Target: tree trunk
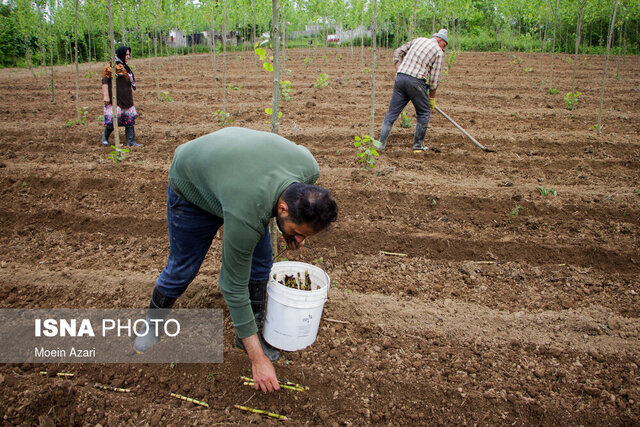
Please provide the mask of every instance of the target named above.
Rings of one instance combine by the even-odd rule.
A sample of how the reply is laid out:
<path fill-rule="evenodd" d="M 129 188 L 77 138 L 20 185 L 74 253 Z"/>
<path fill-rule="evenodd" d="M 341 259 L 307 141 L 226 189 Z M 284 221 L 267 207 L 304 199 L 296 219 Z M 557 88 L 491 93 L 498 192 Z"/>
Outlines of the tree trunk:
<path fill-rule="evenodd" d="M 118 128 L 117 107 L 117 88 L 116 81 L 117 77 L 115 71 L 116 65 L 114 61 L 115 55 L 115 44 L 113 24 L 112 5 L 111 0 L 107 0 L 107 3 L 109 22 L 110 53 L 112 65 L 111 79 L 112 97 L 112 102 L 113 124 L 115 139 L 115 146 L 119 149 L 120 144 Z"/>
<path fill-rule="evenodd" d="M 279 48 L 280 38 L 278 24 L 278 0 L 272 0 L 272 37 L 274 53 L 273 66 L 273 79 L 272 102 L 272 115 L 271 119 L 272 125 L 272 133 L 279 134 L 279 121 L 278 116 L 279 110 L 280 90 L 279 73 L 280 75 L 279 58 Z M 277 225 L 274 217 L 270 222 L 270 228 L 272 249 L 274 258 L 278 256 L 278 240 Z"/>
<path fill-rule="evenodd" d="M 576 32 L 576 40 L 574 62 L 571 89 L 571 93 L 575 93 L 575 82 L 578 60 L 578 56 L 580 41 L 582 25 L 582 19 L 584 7 L 587 0 L 582 0 L 580 4 L 579 16 L 578 17 Z"/>
<path fill-rule="evenodd" d="M 213 75 L 214 87 L 215 85 L 217 69 L 217 54 L 216 50 L 215 27 L 215 4 L 214 2 L 212 9 L 212 24 L 211 28 L 212 34 L 212 53 L 213 71 Z"/>
<path fill-rule="evenodd" d="M 160 0 L 155 0 L 155 9 L 154 13 L 155 19 L 154 42 L 154 61 L 155 65 L 156 95 L 158 99 L 160 98 L 159 79 L 158 55 L 157 49 L 158 41 L 158 1 Z"/>
<path fill-rule="evenodd" d="M 79 83 L 79 76 L 78 53 L 78 6 L 79 0 L 75 0 L 75 19 L 74 34 L 75 42 L 74 47 L 75 61 L 76 93 L 76 108 L 78 124 L 80 124 L 80 120 L 81 118 L 80 114 Z"/>
<path fill-rule="evenodd" d="M 361 38 L 361 69 L 364 69 L 364 38 L 366 33 L 364 25 L 364 11 L 365 5 L 363 2 L 361 21 L 361 27 L 363 32 Z"/>
<path fill-rule="evenodd" d="M 606 76 L 610 54 L 610 50 L 612 42 L 615 23 L 619 0 L 616 0 L 615 6 L 611 20 L 610 28 L 607 41 L 606 56 L 601 85 L 600 98 L 598 120 L 597 127 L 599 136 L 602 132 L 602 125 L 601 127 L 602 117 L 602 113 L 604 93 L 605 88 Z"/>
<path fill-rule="evenodd" d="M 226 90 L 227 92 L 226 83 L 226 46 L 227 24 L 227 0 L 223 0 L 224 13 L 223 28 L 222 40 L 223 52 L 223 78 L 222 82 L 223 98 L 222 108 L 224 112 L 227 112 L 226 107 Z"/>
<path fill-rule="evenodd" d="M 372 52 L 371 87 L 371 109 L 369 131 L 369 135 L 373 138 L 374 132 L 375 106 L 375 81 L 376 59 L 377 33 L 377 0 L 373 0 L 373 17 L 372 40 Z M 415 16 L 415 10 L 414 13 Z"/>
<path fill-rule="evenodd" d="M 554 17 L 553 38 L 552 42 L 551 57 L 550 73 L 549 84 L 548 88 L 551 89 L 552 87 L 554 67 L 555 50 L 556 40 L 557 17 L 558 13 L 558 8 L 559 0 L 556 0 L 554 11 L 553 9 Z"/>
<path fill-rule="evenodd" d="M 123 45 L 125 46 L 127 45 L 126 40 L 125 26 L 124 13 L 124 8 L 121 0 L 120 3 L 121 15 L 121 19 L 122 35 L 121 33 L 122 41 Z"/>
<path fill-rule="evenodd" d="M 414 0 L 413 10 L 412 15 L 411 27 L 409 36 L 409 40 L 412 40 L 413 38 L 414 31 L 416 30 L 416 14 L 418 2 L 418 0 Z M 374 0 L 375 3 L 376 0 Z"/>

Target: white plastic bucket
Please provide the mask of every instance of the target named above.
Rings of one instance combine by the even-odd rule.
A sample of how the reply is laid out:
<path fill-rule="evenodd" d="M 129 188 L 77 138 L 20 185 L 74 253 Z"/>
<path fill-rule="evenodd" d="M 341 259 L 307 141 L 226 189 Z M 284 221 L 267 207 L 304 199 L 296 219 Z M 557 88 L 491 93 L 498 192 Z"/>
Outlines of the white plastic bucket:
<path fill-rule="evenodd" d="M 295 351 L 303 349 L 312 344 L 316 339 L 324 304 L 327 300 L 330 283 L 329 277 L 322 269 L 310 264 L 299 262 L 286 261 L 275 263 L 272 268 L 267 288 L 268 295 L 263 335 L 264 339 L 274 347 L 287 351 Z M 311 281 L 312 290 L 308 291 L 290 288 L 280 284 L 278 280 L 284 280 L 284 275 L 299 275 L 304 279 L 307 270 Z M 276 280 L 272 277 L 276 274 Z"/>

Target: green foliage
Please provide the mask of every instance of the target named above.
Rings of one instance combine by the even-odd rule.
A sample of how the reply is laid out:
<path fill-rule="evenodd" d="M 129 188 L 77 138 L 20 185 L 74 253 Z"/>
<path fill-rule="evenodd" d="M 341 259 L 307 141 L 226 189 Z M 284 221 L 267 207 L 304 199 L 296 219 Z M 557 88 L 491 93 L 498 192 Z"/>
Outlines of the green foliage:
<path fill-rule="evenodd" d="M 232 83 L 228 83 L 226 87 L 227 89 L 228 90 L 232 90 L 237 91 L 241 88 L 240 87 Z"/>
<path fill-rule="evenodd" d="M 553 188 L 547 189 L 543 187 L 537 187 L 537 189 L 540 193 L 542 196 L 546 197 L 550 194 L 556 196 L 557 194 L 556 190 Z"/>
<path fill-rule="evenodd" d="M 164 91 L 159 93 L 159 100 L 163 102 L 173 102 L 173 100 L 170 95 L 168 91 L 164 92 Z"/>
<path fill-rule="evenodd" d="M 565 99 L 565 103 L 566 109 L 571 110 L 572 110 L 577 106 L 579 99 L 582 94 L 580 93 L 582 92 L 570 92 L 566 94 Z"/>
<path fill-rule="evenodd" d="M 560 91 L 557 89 L 553 88 L 549 88 L 548 90 L 549 94 L 558 94 Z"/>
<path fill-rule="evenodd" d="M 525 68 L 525 71 L 528 73 L 532 73 L 534 71 L 533 67 L 527 67 L 529 68 Z"/>
<path fill-rule="evenodd" d="M 602 129 L 604 127 L 601 125 L 595 124 L 590 127 L 593 130 L 598 131 Z"/>
<path fill-rule="evenodd" d="M 520 211 L 523 207 L 522 206 L 517 204 L 518 203 L 514 203 L 514 206 L 510 213 L 511 216 L 515 217 L 519 215 Z"/>
<path fill-rule="evenodd" d="M 447 69 L 445 73 L 447 75 L 448 75 L 448 71 L 453 67 L 453 65 L 455 62 L 458 52 L 459 51 L 452 51 L 448 53 L 447 58 Z"/>
<path fill-rule="evenodd" d="M 230 118 L 230 113 L 226 112 L 223 110 L 215 110 L 213 114 L 216 120 L 221 126 L 225 126 L 230 124 L 233 122 Z"/>
<path fill-rule="evenodd" d="M 267 115 L 271 117 L 273 114 L 273 109 L 269 107 L 268 108 L 264 108 L 266 109 L 264 110 Z M 279 120 L 282 116 L 282 111 L 278 111 L 278 118 Z"/>
<path fill-rule="evenodd" d="M 287 80 L 285 80 L 280 82 L 280 95 L 282 100 L 287 101 L 291 100 L 291 81 Z"/>
<path fill-rule="evenodd" d="M 270 72 L 273 72 L 273 64 L 269 61 L 273 59 L 272 55 L 267 61 L 266 52 L 264 48 L 256 47 L 254 51 L 254 52 L 260 59 L 263 63 L 263 69 L 264 69 Z"/>
<path fill-rule="evenodd" d="M 324 87 L 328 86 L 328 80 L 329 76 L 326 74 L 322 73 L 317 79 L 316 84 L 315 82 L 314 87 L 319 89 Z"/>
<path fill-rule="evenodd" d="M 74 125 L 87 125 L 88 107 L 78 107 L 79 117 L 78 119 L 73 120 L 69 120 L 65 123 L 64 127 L 68 127 Z"/>
<path fill-rule="evenodd" d="M 89 70 L 84 75 L 84 77 L 88 79 L 92 79 L 96 77 L 97 73 L 93 71 Z"/>
<path fill-rule="evenodd" d="M 406 112 L 406 110 L 403 110 L 401 114 L 400 119 L 401 119 L 400 124 L 402 128 L 410 128 L 412 127 L 412 123 L 411 119 Z"/>
<path fill-rule="evenodd" d="M 431 206 L 435 207 L 437 206 L 437 202 L 436 199 L 432 199 Z"/>
<path fill-rule="evenodd" d="M 115 163 L 117 163 L 125 160 L 126 156 L 126 154 L 130 152 L 130 150 L 126 148 L 117 147 L 113 145 L 110 146 L 114 149 L 108 154 L 107 158 L 112 160 Z"/>
<path fill-rule="evenodd" d="M 304 65 L 308 67 L 310 64 L 312 60 L 310 59 L 312 58 L 306 57 L 303 61 Z"/>
<path fill-rule="evenodd" d="M 368 135 L 362 137 L 358 136 L 353 137 L 355 138 L 354 146 L 360 150 L 357 154 L 358 162 L 363 164 L 363 168 L 375 168 L 375 158 L 379 156 L 377 150 L 382 144 Z"/>
<path fill-rule="evenodd" d="M 517 65 L 521 63 L 522 63 L 522 59 L 518 56 L 514 55 L 511 55 L 510 58 L 511 58 L 510 61 L 511 63 Z"/>

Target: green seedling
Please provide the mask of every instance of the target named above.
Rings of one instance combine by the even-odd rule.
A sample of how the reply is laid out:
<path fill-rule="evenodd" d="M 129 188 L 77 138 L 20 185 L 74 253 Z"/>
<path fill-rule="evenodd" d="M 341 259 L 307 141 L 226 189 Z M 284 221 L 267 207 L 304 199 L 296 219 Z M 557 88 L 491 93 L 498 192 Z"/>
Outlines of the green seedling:
<path fill-rule="evenodd" d="M 291 100 L 291 81 L 287 80 L 285 80 L 280 82 L 280 91 L 281 99 L 285 101 L 287 101 Z"/>
<path fill-rule="evenodd" d="M 114 149 L 109 153 L 110 154 L 106 157 L 111 160 L 115 163 L 118 163 L 125 160 L 126 156 L 130 151 L 129 149 L 125 148 L 117 147 L 113 145 L 110 146 Z"/>
<path fill-rule="evenodd" d="M 510 212 L 510 215 L 514 217 L 516 217 L 519 215 L 520 211 L 523 207 L 522 206 L 515 203 L 513 208 Z"/>
<path fill-rule="evenodd" d="M 364 68 L 363 69 L 363 73 L 366 74 L 370 74 L 371 72 L 371 68 L 366 67 Z"/>
<path fill-rule="evenodd" d="M 432 199 L 431 206 L 436 207 L 437 205 L 437 201 L 434 199 Z"/>
<path fill-rule="evenodd" d="M 328 80 L 329 76 L 326 74 L 322 73 L 317 79 L 316 84 L 315 82 L 314 87 L 319 89 L 324 87 L 328 86 Z"/>
<path fill-rule="evenodd" d="M 401 114 L 401 119 L 400 124 L 402 128 L 410 128 L 412 127 L 412 123 L 411 119 L 406 112 L 406 111 L 403 110 Z"/>
<path fill-rule="evenodd" d="M 104 115 L 99 115 L 96 117 L 96 121 L 99 123 L 103 123 L 104 121 Z"/>
<path fill-rule="evenodd" d="M 601 130 L 604 127 L 601 125 L 595 124 L 591 126 L 590 129 L 597 131 Z"/>
<path fill-rule="evenodd" d="M 355 138 L 354 146 L 360 150 L 357 154 L 359 164 L 362 163 L 364 168 L 375 168 L 375 158 L 380 156 L 376 149 L 380 147 L 381 143 L 368 135 L 362 137 L 358 136 L 353 137 Z"/>
<path fill-rule="evenodd" d="M 528 73 L 532 73 L 534 71 L 533 67 L 527 67 L 529 68 L 525 68 L 525 71 Z"/>
<path fill-rule="evenodd" d="M 521 64 L 522 60 L 520 57 L 514 55 L 511 55 L 511 63 L 515 65 Z"/>
<path fill-rule="evenodd" d="M 91 79 L 95 77 L 96 77 L 96 73 L 93 71 L 87 71 L 84 75 L 85 78 Z"/>
<path fill-rule="evenodd" d="M 549 88 L 548 90 L 549 94 L 558 94 L 560 91 L 557 89 L 553 88 Z"/>
<path fill-rule="evenodd" d="M 238 91 L 240 88 L 240 87 L 232 83 L 228 83 L 227 85 L 227 89 L 230 90 Z"/>
<path fill-rule="evenodd" d="M 582 92 L 570 92 L 566 94 L 565 99 L 565 103 L 566 109 L 571 110 L 573 110 L 577 105 Z"/>
<path fill-rule="evenodd" d="M 216 119 L 221 126 L 225 126 L 230 124 L 233 122 L 230 118 L 230 113 L 226 112 L 223 110 L 216 110 L 213 114 L 215 119 Z"/>
<path fill-rule="evenodd" d="M 303 62 L 305 66 L 309 66 L 311 62 L 311 58 L 307 57 L 305 58 L 304 58 Z"/>
<path fill-rule="evenodd" d="M 64 127 L 68 127 L 74 125 L 87 125 L 88 107 L 79 107 L 78 110 L 79 114 L 79 118 L 74 120 L 69 120 L 65 123 Z"/>
<path fill-rule="evenodd" d="M 159 95 L 159 100 L 163 102 L 173 102 L 173 100 L 170 95 L 168 91 L 166 92 L 160 92 Z"/>
<path fill-rule="evenodd" d="M 450 51 L 447 57 L 447 62 L 448 68 L 451 68 L 455 62 L 458 52 L 459 51 Z"/>
<path fill-rule="evenodd" d="M 547 189 L 543 187 L 537 187 L 537 189 L 540 193 L 542 196 L 546 197 L 550 194 L 556 196 L 557 194 L 556 190 L 553 188 Z"/>

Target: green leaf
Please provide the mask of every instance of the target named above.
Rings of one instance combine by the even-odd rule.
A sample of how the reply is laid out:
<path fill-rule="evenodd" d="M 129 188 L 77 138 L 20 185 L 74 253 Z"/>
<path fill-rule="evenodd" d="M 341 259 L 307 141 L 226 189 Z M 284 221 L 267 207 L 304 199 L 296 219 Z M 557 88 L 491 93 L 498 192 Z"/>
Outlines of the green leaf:
<path fill-rule="evenodd" d="M 260 60 L 264 61 L 266 57 L 266 50 L 263 48 L 257 48 L 256 50 L 255 48 L 255 53 L 259 56 Z"/>

